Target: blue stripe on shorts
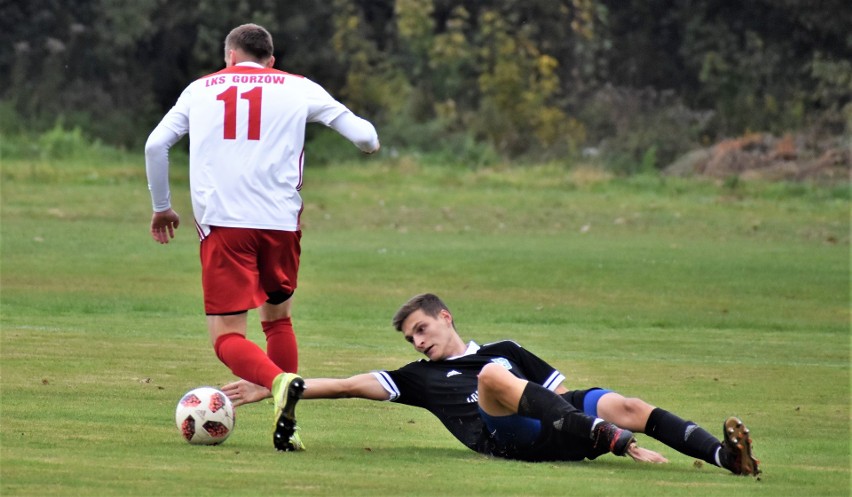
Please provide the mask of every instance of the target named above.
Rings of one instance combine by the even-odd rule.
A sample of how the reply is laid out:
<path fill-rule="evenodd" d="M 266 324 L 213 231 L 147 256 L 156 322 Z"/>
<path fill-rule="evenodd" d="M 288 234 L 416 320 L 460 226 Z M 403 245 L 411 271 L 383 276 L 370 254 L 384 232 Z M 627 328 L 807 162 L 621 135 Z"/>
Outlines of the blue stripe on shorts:
<path fill-rule="evenodd" d="M 583 412 L 589 416 L 598 417 L 597 409 L 597 405 L 601 397 L 606 394 L 612 392 L 612 390 L 597 388 L 588 391 L 585 396 L 583 402 Z"/>

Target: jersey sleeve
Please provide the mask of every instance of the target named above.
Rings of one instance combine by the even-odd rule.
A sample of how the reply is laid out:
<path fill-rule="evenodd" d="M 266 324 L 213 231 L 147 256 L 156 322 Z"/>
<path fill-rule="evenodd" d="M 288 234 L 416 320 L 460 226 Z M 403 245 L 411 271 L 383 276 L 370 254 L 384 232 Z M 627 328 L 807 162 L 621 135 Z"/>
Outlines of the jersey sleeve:
<path fill-rule="evenodd" d="M 153 211 L 160 212 L 171 208 L 169 182 L 169 149 L 188 132 L 189 126 L 188 103 L 190 91 L 188 87 L 181 95 L 175 105 L 163 118 L 147 139 L 145 147 L 146 168 L 149 190 L 151 194 Z"/>
<path fill-rule="evenodd" d="M 329 126 L 353 143 L 362 151 L 366 153 L 372 153 L 378 150 L 379 146 L 379 142 L 376 130 L 371 123 L 347 110 L 332 121 Z"/>
<path fill-rule="evenodd" d="M 159 126 L 165 127 L 181 137 L 189 132 L 189 107 L 192 91 L 192 84 L 182 92 L 174 106 L 168 111 L 159 124 Z"/>
<path fill-rule="evenodd" d="M 399 390 L 392 378 L 387 371 L 373 371 L 371 374 L 378 380 L 381 385 L 389 395 L 388 401 L 396 401 L 400 394 Z"/>
<path fill-rule="evenodd" d="M 169 162 L 168 153 L 171 146 L 179 140 L 180 136 L 170 129 L 162 125 L 158 125 L 149 136 L 145 146 L 146 172 L 148 180 L 148 185 L 152 200 L 152 207 L 155 212 L 161 212 L 171 208 L 169 180 Z"/>
<path fill-rule="evenodd" d="M 548 363 L 531 352 L 525 349 L 514 341 L 503 341 L 492 344 L 483 345 L 483 349 L 487 350 L 489 354 L 497 354 L 502 355 L 516 364 L 521 368 L 521 372 L 526 379 L 535 383 L 539 384 L 552 391 L 559 387 L 565 379 L 564 375 Z"/>
<path fill-rule="evenodd" d="M 391 371 L 377 371 L 372 373 L 379 381 L 385 389 L 390 395 L 389 400 L 395 402 L 407 405 L 423 407 L 423 395 L 420 394 L 425 391 L 424 375 L 418 373 L 418 362 L 413 362 L 399 369 Z"/>
<path fill-rule="evenodd" d="M 321 123 L 328 126 L 339 116 L 348 111 L 347 107 L 335 99 L 323 88 L 318 84 L 305 78 L 303 80 L 305 87 L 305 96 L 308 107 L 307 121 Z"/>

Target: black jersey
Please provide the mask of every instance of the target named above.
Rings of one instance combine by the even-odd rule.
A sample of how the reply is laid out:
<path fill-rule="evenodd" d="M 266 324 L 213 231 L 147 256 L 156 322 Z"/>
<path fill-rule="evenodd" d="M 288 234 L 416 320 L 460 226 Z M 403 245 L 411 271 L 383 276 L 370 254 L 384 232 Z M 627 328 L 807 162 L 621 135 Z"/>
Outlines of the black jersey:
<path fill-rule="evenodd" d="M 509 457 L 512 455 L 500 453 L 486 429 L 478 408 L 477 375 L 486 364 L 494 362 L 502 365 L 516 376 L 554 390 L 563 382 L 565 376 L 541 359 L 512 341 L 502 341 L 480 346 L 471 341 L 465 355 L 438 361 L 420 360 L 393 371 L 376 372 L 376 376 L 391 395 L 391 401 L 424 408 L 433 413 L 456 438 L 469 448 L 481 453 Z"/>

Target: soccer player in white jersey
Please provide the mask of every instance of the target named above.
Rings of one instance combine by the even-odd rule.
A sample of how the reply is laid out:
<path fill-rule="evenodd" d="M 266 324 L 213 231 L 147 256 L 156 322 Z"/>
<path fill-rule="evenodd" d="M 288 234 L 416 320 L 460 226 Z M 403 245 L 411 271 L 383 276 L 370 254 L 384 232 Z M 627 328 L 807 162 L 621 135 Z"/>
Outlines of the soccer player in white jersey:
<path fill-rule="evenodd" d="M 225 39 L 225 69 L 192 82 L 152 132 L 145 146 L 147 176 L 153 204 L 150 232 L 153 239 L 163 245 L 173 238 L 181 217 L 171 208 L 169 182 L 169 149 L 188 132 L 190 144 L 190 189 L 195 226 L 201 240 L 200 253 L 204 302 L 210 338 L 217 357 L 239 377 L 271 390 L 275 406 L 274 446 L 280 450 L 303 450 L 292 411 L 305 384 L 298 374 L 298 350 L 291 319 L 292 296 L 297 286 L 301 240 L 300 220 L 305 131 L 306 123 L 319 122 L 337 131 L 365 153 L 375 153 L 381 148 L 374 125 L 352 113 L 319 85 L 306 78 L 274 69 L 273 41 L 269 32 L 259 25 L 247 24 L 234 28 Z M 247 310 L 257 308 L 267 343 L 266 352 L 247 338 Z"/>
<path fill-rule="evenodd" d="M 759 461 L 753 457 L 750 433 L 739 418 L 731 416 L 723 423 L 723 440 L 718 439 L 696 424 L 637 398 L 629 398 L 608 389 L 596 388 L 569 390 L 563 386 L 564 375 L 536 355 L 510 340 L 481 345 L 463 341 L 455 328 L 452 313 L 438 296 L 426 293 L 413 297 L 398 310 L 393 319 L 393 325 L 415 349 L 427 357 L 397 369 L 375 371 L 341 379 L 306 379 L 305 399 L 314 399 L 351 397 L 394 402 L 426 409 L 436 416 L 459 441 L 472 450 L 491 456 L 528 461 L 541 461 L 594 459 L 606 453 L 629 456 L 639 462 L 664 463 L 668 460 L 657 452 L 638 446 L 633 433 L 643 433 L 684 454 L 741 475 L 760 475 Z M 270 394 L 264 387 L 241 380 L 224 386 L 223 390 L 237 406 L 261 400 Z"/>

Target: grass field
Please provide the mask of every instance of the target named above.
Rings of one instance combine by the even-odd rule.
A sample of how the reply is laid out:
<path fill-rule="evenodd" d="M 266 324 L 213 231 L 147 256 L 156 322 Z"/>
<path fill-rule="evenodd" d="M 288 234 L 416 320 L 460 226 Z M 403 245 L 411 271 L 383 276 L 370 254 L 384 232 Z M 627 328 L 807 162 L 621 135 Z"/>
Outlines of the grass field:
<path fill-rule="evenodd" d="M 850 242 L 848 189 L 784 185 L 718 184 L 643 176 L 617 180 L 592 170 L 551 167 L 478 171 L 419 166 L 410 160 L 375 160 L 307 170 L 302 269 L 294 319 L 300 343 L 302 374 L 309 377 L 341 376 L 402 365 L 418 357 L 390 326 L 391 315 L 411 294 L 433 290 L 449 303 L 463 338 L 486 342 L 512 337 L 564 372 L 569 389 L 600 385 L 649 400 L 717 433 L 725 416 L 737 414 L 749 423 L 765 475 L 759 482 L 704 465 L 640 435 L 641 444 L 664 453 L 672 462 L 654 467 L 607 455 L 593 462 L 532 464 L 483 458 L 459 445 L 428 413 L 403 406 L 358 400 L 304 401 L 298 409 L 306 453 L 276 453 L 270 441 L 271 406 L 258 404 L 239 409 L 235 434 L 221 447 L 197 447 L 184 444 L 172 422 L 175 403 L 190 387 L 228 383 L 233 377 L 216 359 L 207 340 L 200 298 L 199 265 L 183 167 L 173 170 L 173 199 L 185 222 L 173 244 L 161 247 L 149 239 L 150 204 L 140 156 L 108 161 L 2 161 L 2 256 L 0 492 L 3 496 L 410 495 L 757 496 L 848 496 L 850 491 Z M 255 314 L 250 338 L 261 339 Z"/>

